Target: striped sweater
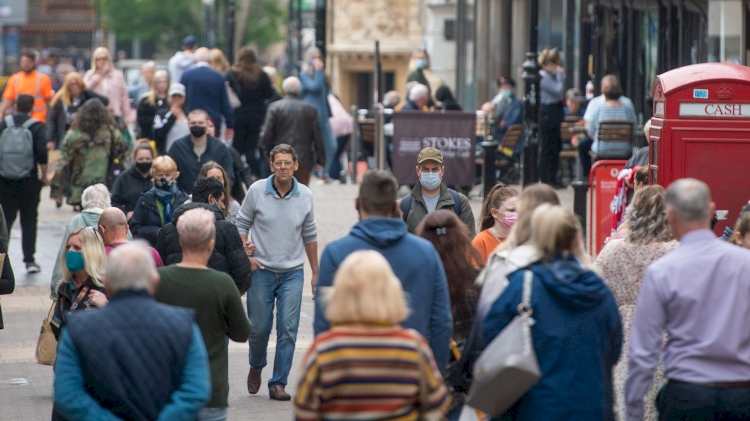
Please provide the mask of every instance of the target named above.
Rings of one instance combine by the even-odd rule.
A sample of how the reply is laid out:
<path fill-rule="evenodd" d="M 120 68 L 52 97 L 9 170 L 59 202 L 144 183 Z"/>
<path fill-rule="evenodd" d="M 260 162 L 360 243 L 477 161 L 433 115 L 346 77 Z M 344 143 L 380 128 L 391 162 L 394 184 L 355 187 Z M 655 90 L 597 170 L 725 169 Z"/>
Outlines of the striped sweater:
<path fill-rule="evenodd" d="M 295 401 L 295 420 L 417 420 L 420 416 L 418 407 L 445 412 L 450 401 L 446 388 L 428 344 L 418 332 L 398 326 L 341 325 L 317 336 L 315 341 L 305 358 Z M 427 390 L 420 393 L 422 386 Z"/>

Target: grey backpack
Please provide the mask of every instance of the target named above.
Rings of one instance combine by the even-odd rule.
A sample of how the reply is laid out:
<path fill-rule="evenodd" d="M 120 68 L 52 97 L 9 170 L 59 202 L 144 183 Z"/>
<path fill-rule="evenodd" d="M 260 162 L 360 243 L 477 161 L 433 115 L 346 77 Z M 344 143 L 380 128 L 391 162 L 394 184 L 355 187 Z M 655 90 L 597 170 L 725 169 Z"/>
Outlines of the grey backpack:
<path fill-rule="evenodd" d="M 0 136 L 0 176 L 7 179 L 16 180 L 27 177 L 35 168 L 35 164 L 33 144 L 33 136 L 29 128 L 38 122 L 37 120 L 30 118 L 21 125 L 16 125 L 13 116 L 5 116 L 6 128 Z"/>

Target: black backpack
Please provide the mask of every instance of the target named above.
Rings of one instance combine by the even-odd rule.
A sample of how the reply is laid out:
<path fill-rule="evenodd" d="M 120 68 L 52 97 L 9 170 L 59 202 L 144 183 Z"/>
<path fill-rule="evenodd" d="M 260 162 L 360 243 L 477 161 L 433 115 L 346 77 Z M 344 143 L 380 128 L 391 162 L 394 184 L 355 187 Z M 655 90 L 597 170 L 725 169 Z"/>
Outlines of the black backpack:
<path fill-rule="evenodd" d="M 402 199 L 400 205 L 400 209 L 403 215 L 403 220 L 406 222 L 411 209 L 413 200 L 413 195 L 409 194 Z M 460 218 L 461 212 L 461 201 L 460 194 L 456 191 L 452 189 L 448 188 L 448 191 L 451 195 L 454 201 L 453 210 Z"/>

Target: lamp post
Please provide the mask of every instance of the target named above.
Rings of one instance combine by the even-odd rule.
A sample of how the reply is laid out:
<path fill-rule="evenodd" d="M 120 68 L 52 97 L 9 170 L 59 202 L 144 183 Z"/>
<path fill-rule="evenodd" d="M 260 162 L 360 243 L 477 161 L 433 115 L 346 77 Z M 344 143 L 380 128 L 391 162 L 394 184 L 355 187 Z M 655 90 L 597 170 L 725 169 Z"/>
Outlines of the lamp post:
<path fill-rule="evenodd" d="M 234 59 L 235 53 L 234 49 L 235 39 L 235 20 L 236 0 L 227 0 L 226 5 L 226 20 L 227 42 L 226 50 L 227 52 L 227 57 L 230 63 L 234 63 Z"/>
<path fill-rule="evenodd" d="M 524 187 L 539 181 L 539 170 L 538 166 L 539 152 L 539 109 L 540 105 L 539 68 L 537 61 L 538 39 L 538 16 L 539 4 L 538 0 L 530 0 L 529 4 L 530 10 L 530 35 L 529 50 L 526 54 L 526 60 L 523 64 L 523 73 L 522 77 L 525 82 L 525 96 L 524 101 L 525 107 L 524 130 L 524 137 L 525 141 L 523 157 L 523 183 Z"/>
<path fill-rule="evenodd" d="M 209 48 L 213 48 L 213 31 L 211 17 L 211 10 L 214 4 L 215 0 L 201 0 L 205 10 L 204 36 L 203 45 Z"/>
<path fill-rule="evenodd" d="M 4 32 L 3 22 L 5 18 L 11 15 L 12 11 L 11 7 L 4 5 L 0 3 L 0 74 L 5 74 L 6 60 L 5 46 L 6 42 Z"/>

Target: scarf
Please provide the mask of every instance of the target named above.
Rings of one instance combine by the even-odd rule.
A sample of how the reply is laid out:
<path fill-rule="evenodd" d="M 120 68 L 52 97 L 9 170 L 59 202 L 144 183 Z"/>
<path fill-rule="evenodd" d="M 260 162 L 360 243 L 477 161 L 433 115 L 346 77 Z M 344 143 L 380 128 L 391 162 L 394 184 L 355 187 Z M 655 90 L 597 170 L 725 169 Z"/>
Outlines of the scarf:
<path fill-rule="evenodd" d="M 157 187 L 154 187 L 154 191 L 157 198 L 162 204 L 164 209 L 163 214 L 164 226 L 172 221 L 174 210 L 174 206 L 172 200 L 177 192 L 178 188 L 176 182 L 172 183 L 168 191 L 163 190 Z"/>

